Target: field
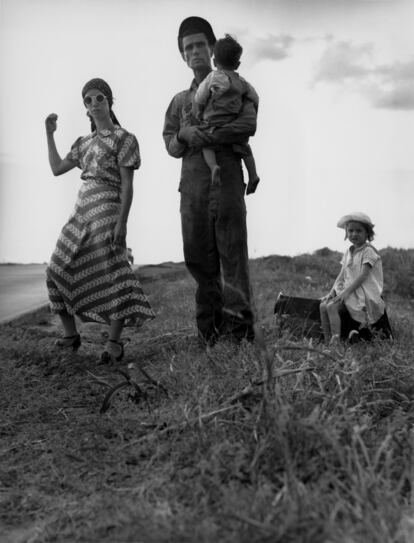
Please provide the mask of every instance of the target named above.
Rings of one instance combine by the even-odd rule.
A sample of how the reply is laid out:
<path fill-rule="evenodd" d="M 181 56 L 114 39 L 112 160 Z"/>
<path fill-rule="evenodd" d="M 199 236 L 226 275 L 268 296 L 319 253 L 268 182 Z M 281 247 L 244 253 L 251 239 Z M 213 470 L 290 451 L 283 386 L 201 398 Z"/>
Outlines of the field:
<path fill-rule="evenodd" d="M 77 354 L 61 355 L 52 346 L 60 331 L 57 319 L 45 310 L 0 327 L 1 386 L 0 407 L 0 543 L 86 542 L 119 543 L 197 543 L 202 542 L 245 543 L 412 543 L 414 539 L 414 312 L 414 252 L 392 249 L 382 251 L 386 282 L 385 297 L 396 340 L 331 347 L 277 332 L 272 308 L 279 292 L 315 298 L 327 293 L 338 271 L 339 254 L 323 249 L 313 254 L 294 257 L 271 256 L 251 261 L 251 275 L 258 316 L 259 342 L 238 347 L 223 340 L 207 351 L 199 349 L 194 328 L 194 284 L 182 264 L 167 264 L 139 269 L 143 286 L 159 316 L 138 331 L 125 330 L 126 358 L 117 368 L 96 365 L 105 340 L 105 329 L 95 324 L 81 324 L 83 344 Z"/>

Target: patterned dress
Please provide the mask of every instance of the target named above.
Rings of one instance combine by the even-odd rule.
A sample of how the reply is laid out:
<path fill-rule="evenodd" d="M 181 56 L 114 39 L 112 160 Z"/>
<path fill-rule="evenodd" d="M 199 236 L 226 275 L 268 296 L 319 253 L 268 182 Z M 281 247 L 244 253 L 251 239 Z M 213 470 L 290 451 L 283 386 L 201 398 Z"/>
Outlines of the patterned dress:
<path fill-rule="evenodd" d="M 121 188 L 120 167 L 139 168 L 140 164 L 139 146 L 135 136 L 118 126 L 111 130 L 102 130 L 77 139 L 66 158 L 74 162 L 82 171 L 81 177 L 83 181 L 74 210 L 61 232 L 46 272 L 48 292 L 52 313 L 76 315 L 82 320 L 110 324 L 111 320 L 124 320 L 124 326 L 139 326 L 146 320 L 155 316 L 127 259 L 126 246 L 112 246 L 112 237 L 121 207 Z"/>
<path fill-rule="evenodd" d="M 370 243 L 366 243 L 358 248 L 352 246 L 345 252 L 341 261 L 342 267 L 342 279 L 334 285 L 335 289 L 338 294 L 342 292 L 358 277 L 362 270 L 364 264 L 369 264 L 370 268 L 370 272 L 364 282 L 347 297 L 344 303 L 352 319 L 365 325 L 371 325 L 376 323 L 382 316 L 385 310 L 385 303 L 382 297 L 383 287 L 383 273 L 381 257 L 377 250 Z"/>

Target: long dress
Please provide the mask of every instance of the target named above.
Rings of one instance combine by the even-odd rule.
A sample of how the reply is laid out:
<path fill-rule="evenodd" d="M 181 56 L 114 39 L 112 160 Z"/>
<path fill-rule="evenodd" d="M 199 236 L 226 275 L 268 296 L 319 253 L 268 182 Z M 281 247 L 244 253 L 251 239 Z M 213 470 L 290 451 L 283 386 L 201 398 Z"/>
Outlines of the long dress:
<path fill-rule="evenodd" d="M 154 313 L 128 261 L 126 246 L 112 245 L 112 237 L 121 207 L 121 188 L 120 167 L 139 168 L 140 164 L 139 146 L 135 136 L 117 125 L 113 130 L 104 130 L 81 137 L 76 140 L 66 158 L 74 162 L 82 171 L 81 178 L 83 179 L 74 210 L 62 230 L 46 271 L 48 293 L 52 313 L 76 315 L 83 321 L 89 321 L 110 324 L 112 320 L 124 320 L 124 326 L 140 326 L 145 321 L 154 317 Z"/>

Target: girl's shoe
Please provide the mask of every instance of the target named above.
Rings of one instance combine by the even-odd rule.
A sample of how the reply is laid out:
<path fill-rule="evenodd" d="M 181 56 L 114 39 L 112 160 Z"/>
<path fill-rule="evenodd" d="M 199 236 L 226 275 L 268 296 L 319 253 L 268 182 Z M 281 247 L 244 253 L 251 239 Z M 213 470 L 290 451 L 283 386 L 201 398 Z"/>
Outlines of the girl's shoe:
<path fill-rule="evenodd" d="M 63 350 L 67 349 L 71 349 L 75 352 L 80 348 L 81 344 L 81 339 L 80 334 L 76 334 L 71 336 L 66 336 L 57 340 L 56 340 L 55 344 L 58 348 Z"/>
<path fill-rule="evenodd" d="M 123 343 L 117 342 L 119 341 L 109 339 L 107 343 L 104 351 L 101 356 L 101 364 L 107 364 L 114 361 L 118 362 L 122 360 L 124 356 L 124 347 Z"/>

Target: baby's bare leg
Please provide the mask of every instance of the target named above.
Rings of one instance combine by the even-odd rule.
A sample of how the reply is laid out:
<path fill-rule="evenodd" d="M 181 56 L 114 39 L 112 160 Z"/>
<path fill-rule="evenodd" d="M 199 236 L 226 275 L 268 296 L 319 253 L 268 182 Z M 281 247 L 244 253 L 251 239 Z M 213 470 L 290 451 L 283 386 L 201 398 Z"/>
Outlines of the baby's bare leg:
<path fill-rule="evenodd" d="M 255 180 L 259 178 L 257 173 L 255 160 L 252 154 L 248 156 L 244 157 L 243 156 L 243 160 L 247 170 L 249 179 L 250 182 L 257 181 Z"/>
<path fill-rule="evenodd" d="M 204 159 L 210 169 L 211 173 L 211 181 L 213 185 L 220 184 L 220 166 L 218 166 L 216 158 L 216 154 L 214 150 L 210 148 L 203 148 L 202 151 Z"/>
<path fill-rule="evenodd" d="M 243 157 L 243 161 L 246 167 L 248 174 L 249 179 L 246 192 L 247 195 L 255 192 L 256 188 L 260 181 L 260 179 L 257 173 L 255 161 L 253 155 Z"/>

